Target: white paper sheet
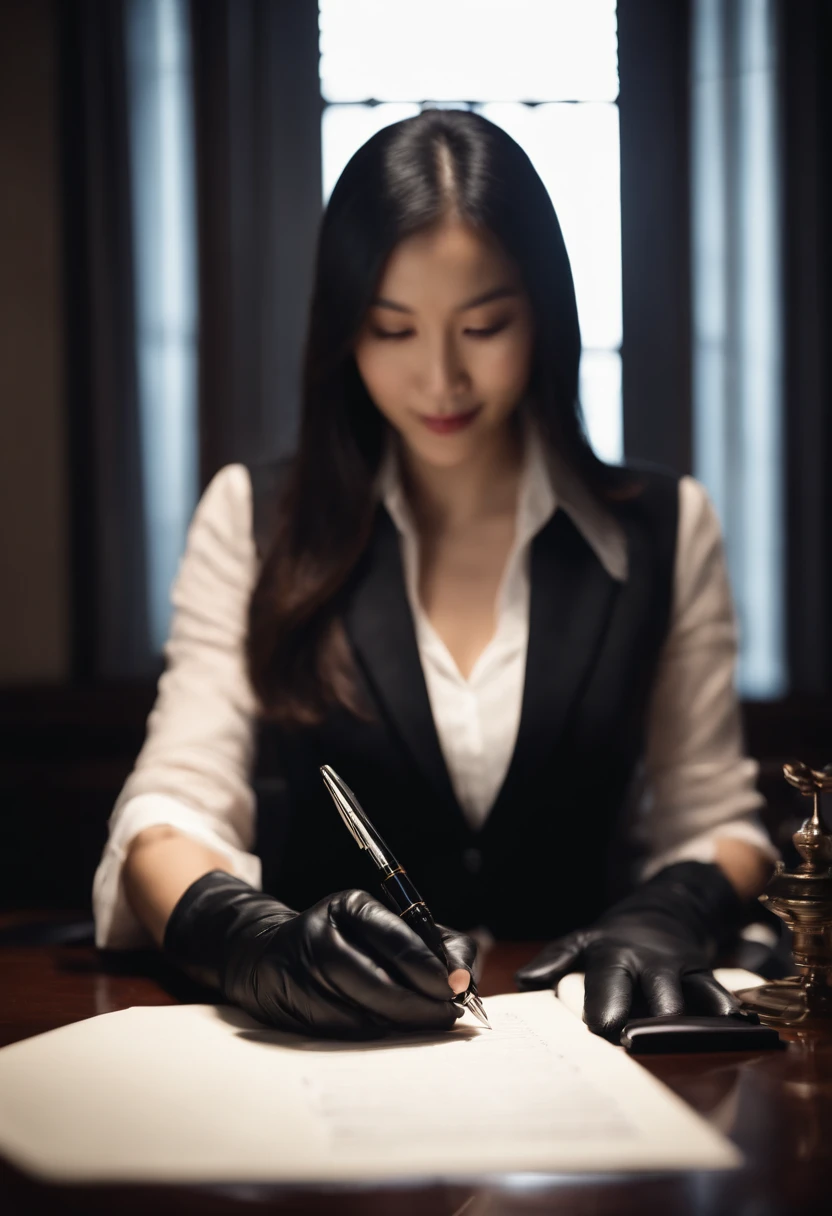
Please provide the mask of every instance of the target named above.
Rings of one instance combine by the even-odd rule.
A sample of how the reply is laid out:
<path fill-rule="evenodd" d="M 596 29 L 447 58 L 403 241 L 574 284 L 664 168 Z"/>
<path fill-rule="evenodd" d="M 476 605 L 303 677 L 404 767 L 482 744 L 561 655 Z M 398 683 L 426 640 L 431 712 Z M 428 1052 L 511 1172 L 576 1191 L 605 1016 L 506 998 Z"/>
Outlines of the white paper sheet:
<path fill-rule="evenodd" d="M 465 1018 L 448 1034 L 355 1045 L 297 1038 L 267 1030 L 234 1008 L 207 1006 L 139 1007 L 77 1023 L 0 1050 L 0 1152 L 18 1166 L 48 1178 L 81 1181 L 347 1181 L 405 1177 L 468 1177 L 519 1171 L 540 1172 L 728 1168 L 742 1161 L 737 1150 L 626 1054 L 590 1034 L 549 991 L 490 998 L 485 1004 L 495 1030 L 479 1029 Z"/>

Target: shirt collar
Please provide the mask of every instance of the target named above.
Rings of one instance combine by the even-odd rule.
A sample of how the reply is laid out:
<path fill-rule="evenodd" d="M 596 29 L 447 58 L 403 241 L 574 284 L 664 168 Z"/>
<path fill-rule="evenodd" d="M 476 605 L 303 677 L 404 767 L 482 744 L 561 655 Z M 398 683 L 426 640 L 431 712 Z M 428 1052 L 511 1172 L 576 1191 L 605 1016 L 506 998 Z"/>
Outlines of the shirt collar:
<path fill-rule="evenodd" d="M 621 583 L 627 580 L 628 560 L 626 537 L 618 521 L 597 502 L 580 480 L 556 453 L 548 451 L 533 420 L 527 417 L 524 423 L 524 450 L 517 504 L 516 546 L 526 546 L 560 506 L 567 513 L 610 576 Z M 390 434 L 376 480 L 376 491 L 400 533 L 409 540 L 415 540 L 417 532 L 412 513 L 404 491 L 394 436 Z"/>

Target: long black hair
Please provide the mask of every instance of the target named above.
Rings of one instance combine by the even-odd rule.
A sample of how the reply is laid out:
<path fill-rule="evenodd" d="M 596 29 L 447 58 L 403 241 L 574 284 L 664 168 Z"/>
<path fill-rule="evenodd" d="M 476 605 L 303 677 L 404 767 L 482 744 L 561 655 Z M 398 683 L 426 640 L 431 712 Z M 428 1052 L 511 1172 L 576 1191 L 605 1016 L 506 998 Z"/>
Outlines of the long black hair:
<path fill-rule="evenodd" d="M 547 191 L 526 153 L 503 129 L 471 111 L 433 109 L 381 129 L 354 154 L 333 189 L 320 228 L 303 373 L 300 443 L 277 515 L 275 534 L 250 603 L 248 657 L 252 684 L 266 713 L 287 724 L 316 722 L 334 702 L 358 711 L 346 642 L 338 622 L 338 601 L 367 544 L 374 512 L 373 482 L 380 463 L 387 424 L 367 393 L 352 352 L 387 259 L 399 241 L 450 216 L 495 236 L 519 269 L 535 318 L 535 342 L 526 405 L 535 417 L 542 435 L 599 499 L 617 496 L 623 472 L 606 465 L 593 454 L 583 428 L 577 391 L 581 345 L 573 278 L 560 226 Z"/>

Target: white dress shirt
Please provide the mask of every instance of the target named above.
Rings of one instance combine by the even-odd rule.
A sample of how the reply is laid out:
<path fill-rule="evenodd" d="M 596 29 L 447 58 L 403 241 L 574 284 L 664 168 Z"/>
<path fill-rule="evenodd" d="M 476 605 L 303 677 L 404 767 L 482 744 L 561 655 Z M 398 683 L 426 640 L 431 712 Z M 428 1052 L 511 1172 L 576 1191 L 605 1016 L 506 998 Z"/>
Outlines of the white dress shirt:
<path fill-rule="evenodd" d="M 245 645 L 248 603 L 259 569 L 252 531 L 251 483 L 245 465 L 223 467 L 207 488 L 194 515 L 172 595 L 174 613 L 156 702 L 148 720 L 146 740 L 111 814 L 108 840 L 94 879 L 93 901 L 98 945 L 118 949 L 148 944 L 148 936 L 126 901 L 120 871 L 132 838 L 147 826 L 168 823 L 227 857 L 235 874 L 257 887 L 261 881 L 260 861 L 251 851 L 255 830 L 255 798 L 251 787 L 256 701 L 246 670 Z M 679 481 L 679 514 L 671 617 L 650 700 L 642 778 L 643 792 L 631 830 L 648 854 L 642 878 L 679 859 L 713 861 L 716 839 L 727 836 L 748 841 L 776 860 L 778 854 L 756 816 L 762 800 L 755 787 L 757 764 L 743 755 L 738 703 L 734 687 L 737 636 L 718 520 L 703 487 L 689 476 Z M 495 610 L 496 631 L 466 680 L 418 602 L 418 540 L 391 449 L 382 464 L 378 490 L 399 532 L 408 598 L 434 721 L 453 787 L 470 825 L 483 824 L 508 769 L 519 725 L 528 638 L 530 542 L 556 509 L 565 509 L 613 579 L 627 580 L 627 541 L 616 520 L 601 510 L 566 468 L 549 461 L 534 430 L 527 431 L 514 543 L 499 588 Z"/>

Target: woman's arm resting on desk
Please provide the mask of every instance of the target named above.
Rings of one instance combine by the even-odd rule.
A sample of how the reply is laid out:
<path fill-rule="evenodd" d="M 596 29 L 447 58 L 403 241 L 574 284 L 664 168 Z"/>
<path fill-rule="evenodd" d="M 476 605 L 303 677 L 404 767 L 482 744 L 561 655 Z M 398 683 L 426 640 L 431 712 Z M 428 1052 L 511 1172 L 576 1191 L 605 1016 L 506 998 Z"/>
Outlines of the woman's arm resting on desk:
<path fill-rule="evenodd" d="M 742 900 L 718 865 L 687 860 L 668 866 L 609 909 L 593 926 L 573 932 L 549 944 L 534 961 L 516 973 L 518 985 L 526 990 L 555 985 L 571 970 L 585 970 L 584 1019 L 592 1030 L 616 1043 L 630 1016 L 634 998 L 640 992 L 652 1016 L 677 1015 L 684 1012 L 726 1015 L 740 1010 L 739 1002 L 716 982 L 710 970 L 721 942 L 729 939 L 742 914 Z"/>
<path fill-rule="evenodd" d="M 652 1014 L 732 1013 L 739 1005 L 709 974 L 718 946 L 737 930 L 746 904 L 762 891 L 776 853 L 755 815 L 762 800 L 755 788 L 756 764 L 743 755 L 737 698 L 734 689 L 736 630 L 718 521 L 702 487 L 688 477 L 680 483 L 679 524 L 672 619 L 656 676 L 648 719 L 645 764 L 649 790 L 636 829 L 651 854 L 642 876 L 648 880 L 608 911 L 593 925 L 553 942 L 516 977 L 522 988 L 553 986 L 570 970 L 586 971 L 584 1018 L 592 1030 L 616 1041 L 639 991 Z"/>
<path fill-rule="evenodd" d="M 174 591 L 174 617 L 166 650 L 167 664 L 149 722 L 146 742 L 112 816 L 110 835 L 96 878 L 94 894 L 98 943 L 104 947 L 140 945 L 144 927 L 178 964 L 221 988 L 227 997 L 267 1023 L 309 1033 L 377 1033 L 389 1027 L 437 1027 L 451 1024 L 460 1011 L 450 1004 L 449 972 L 399 919 L 364 892 L 339 893 L 300 914 L 259 891 L 260 862 L 249 850 L 254 837 L 254 798 L 249 782 L 255 703 L 245 663 L 247 605 L 257 566 L 251 531 L 251 495 L 247 471 L 231 465 L 218 474 L 197 507 Z M 452 991 L 466 989 L 476 947 L 470 939 L 447 931 L 444 944 L 452 967 L 465 970 Z"/>
<path fill-rule="evenodd" d="M 339 892 L 300 914 L 231 875 L 228 859 L 164 824 L 143 830 L 134 840 L 124 866 L 125 892 L 136 914 L 160 946 L 180 964 L 210 979 L 228 998 L 265 1023 L 304 1033 L 365 1036 L 391 1029 L 447 1029 L 461 1012 L 451 1004 L 448 971 L 400 919 L 364 891 Z M 445 930 L 445 946 L 450 962 L 465 971 L 457 991 L 467 988 L 477 946 L 468 937 Z"/>
<path fill-rule="evenodd" d="M 693 860 L 718 864 L 744 900 L 760 894 L 778 854 L 757 816 L 763 801 L 756 787 L 757 763 L 744 753 L 739 705 L 735 688 L 737 630 L 718 518 L 701 484 L 684 477 L 679 488 L 679 524 L 672 621 L 657 669 L 648 716 L 645 755 L 646 792 L 634 828 L 648 855 L 641 877 L 647 878 L 675 862 Z"/>
<path fill-rule="evenodd" d="M 188 887 L 199 878 L 212 871 L 234 872 L 228 857 L 183 834 L 170 825 L 160 824 L 145 829 L 134 838 L 123 866 L 123 882 L 128 901 L 137 917 L 150 933 L 157 945 L 162 946 L 166 927 L 172 911 Z"/>
<path fill-rule="evenodd" d="M 189 527 L 187 542 L 172 591 L 173 614 L 165 651 L 166 664 L 148 722 L 144 743 L 110 816 L 109 835 L 94 881 L 93 896 L 97 944 L 112 950 L 147 945 L 146 926 L 158 941 L 161 922 L 170 910 L 170 898 L 154 911 L 161 882 L 170 896 L 170 874 L 194 871 L 194 858 L 203 857 L 193 877 L 215 868 L 229 869 L 255 886 L 260 882 L 260 861 L 251 851 L 255 835 L 255 800 L 250 780 L 257 706 L 247 673 L 245 650 L 248 603 L 257 573 L 257 556 L 251 532 L 251 490 L 248 472 L 243 465 L 228 465 L 215 476 L 201 498 Z M 148 876 L 132 883 L 132 898 L 127 898 L 125 864 L 138 839 L 129 868 L 133 875 Z"/>
<path fill-rule="evenodd" d="M 171 912 L 164 932 L 163 949 L 177 962 L 210 977 L 230 1000 L 266 1024 L 294 1032 L 342 1037 L 374 1037 L 393 1029 L 448 1030 L 463 1010 L 452 1004 L 448 968 L 399 917 L 363 890 L 347 890 L 329 896 L 300 913 L 231 875 L 214 869 L 187 887 Z M 471 938 L 443 929 L 443 943 L 449 962 L 465 969 L 465 988 L 468 984 L 477 946 Z"/>
<path fill-rule="evenodd" d="M 746 904 L 761 894 L 773 871 L 773 864 L 770 854 L 742 840 L 726 836 L 714 840 L 714 861 L 731 883 L 741 900 Z"/>

